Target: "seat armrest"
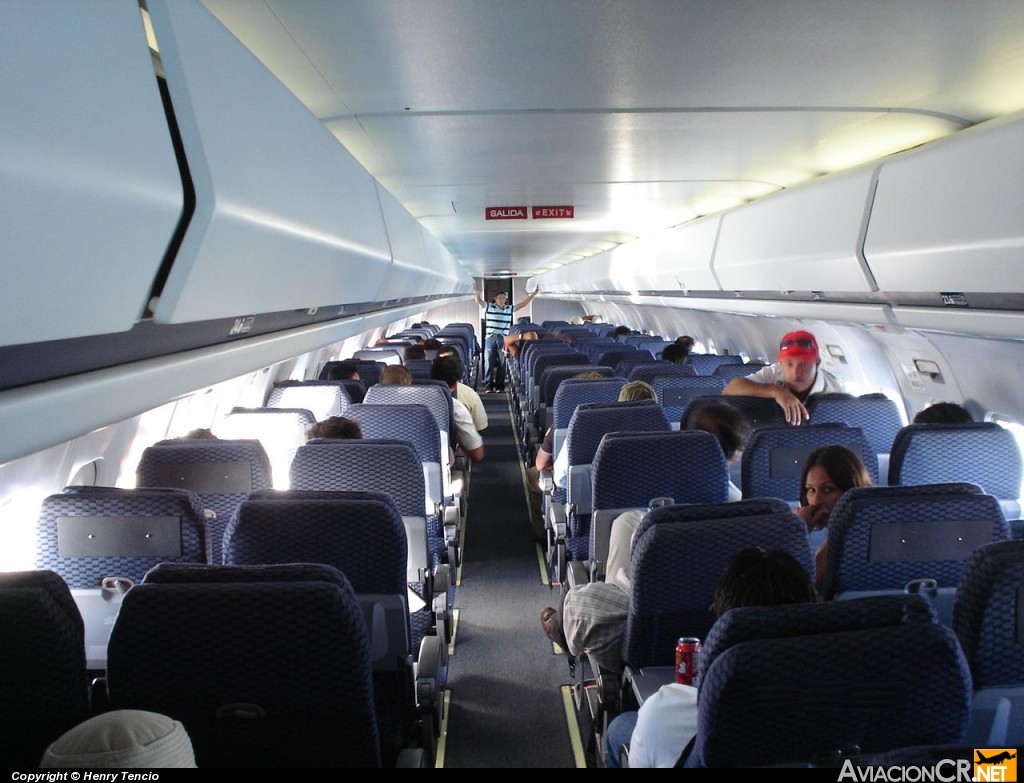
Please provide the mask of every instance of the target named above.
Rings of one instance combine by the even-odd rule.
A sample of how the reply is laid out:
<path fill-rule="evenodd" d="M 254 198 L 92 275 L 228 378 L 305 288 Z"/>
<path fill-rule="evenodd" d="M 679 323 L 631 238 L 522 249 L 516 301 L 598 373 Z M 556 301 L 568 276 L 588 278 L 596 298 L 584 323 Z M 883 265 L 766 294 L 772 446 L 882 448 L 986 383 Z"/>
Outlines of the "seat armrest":
<path fill-rule="evenodd" d="M 589 583 L 591 579 L 590 571 L 584 562 L 573 560 L 567 563 L 567 580 L 570 589 L 579 586 Z"/>

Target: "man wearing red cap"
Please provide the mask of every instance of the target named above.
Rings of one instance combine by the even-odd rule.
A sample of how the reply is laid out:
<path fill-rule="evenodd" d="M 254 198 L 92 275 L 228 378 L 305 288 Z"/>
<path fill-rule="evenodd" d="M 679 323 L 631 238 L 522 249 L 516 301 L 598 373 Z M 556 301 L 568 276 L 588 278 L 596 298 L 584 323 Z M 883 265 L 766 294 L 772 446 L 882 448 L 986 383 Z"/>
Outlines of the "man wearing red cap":
<path fill-rule="evenodd" d="M 820 356 L 815 336 L 808 331 L 796 331 L 785 334 L 780 342 L 778 362 L 748 376 L 733 379 L 725 388 L 723 393 L 727 395 L 747 395 L 774 399 L 784 411 L 788 423 L 796 425 L 808 420 L 809 416 L 805 404 L 810 395 L 825 392 L 845 392 L 841 382 L 820 368 Z"/>

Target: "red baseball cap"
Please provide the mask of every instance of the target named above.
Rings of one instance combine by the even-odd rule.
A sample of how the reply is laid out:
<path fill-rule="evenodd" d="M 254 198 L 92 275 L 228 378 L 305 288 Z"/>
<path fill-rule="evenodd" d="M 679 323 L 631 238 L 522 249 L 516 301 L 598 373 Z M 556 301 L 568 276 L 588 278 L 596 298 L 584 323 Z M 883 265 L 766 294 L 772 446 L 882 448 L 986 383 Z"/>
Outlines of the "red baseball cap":
<path fill-rule="evenodd" d="M 778 357 L 780 361 L 786 359 L 792 359 L 817 362 L 819 358 L 819 349 L 814 335 L 806 331 L 797 331 L 788 333 L 781 338 Z"/>

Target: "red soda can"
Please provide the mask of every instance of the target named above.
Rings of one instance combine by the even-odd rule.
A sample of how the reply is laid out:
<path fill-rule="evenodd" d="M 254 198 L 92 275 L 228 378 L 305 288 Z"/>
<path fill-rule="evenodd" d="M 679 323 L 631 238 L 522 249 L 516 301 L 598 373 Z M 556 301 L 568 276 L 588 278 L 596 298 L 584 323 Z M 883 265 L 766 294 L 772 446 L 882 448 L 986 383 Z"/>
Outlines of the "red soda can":
<path fill-rule="evenodd" d="M 677 640 L 675 651 L 675 682 L 681 684 L 694 685 L 697 673 L 701 643 L 699 638 L 693 637 L 682 637 Z"/>

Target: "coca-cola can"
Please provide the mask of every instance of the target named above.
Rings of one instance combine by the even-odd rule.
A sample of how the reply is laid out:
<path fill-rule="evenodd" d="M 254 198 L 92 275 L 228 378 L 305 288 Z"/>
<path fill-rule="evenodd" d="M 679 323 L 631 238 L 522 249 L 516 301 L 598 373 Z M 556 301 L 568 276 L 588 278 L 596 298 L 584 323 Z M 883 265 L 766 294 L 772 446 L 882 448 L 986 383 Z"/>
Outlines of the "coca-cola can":
<path fill-rule="evenodd" d="M 701 639 L 694 637 L 682 637 L 677 640 L 675 651 L 675 683 L 690 685 L 695 685 L 699 663 L 699 656 L 701 648 Z"/>

